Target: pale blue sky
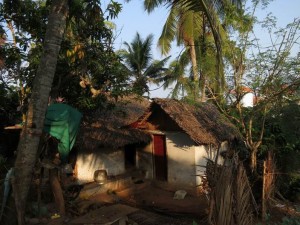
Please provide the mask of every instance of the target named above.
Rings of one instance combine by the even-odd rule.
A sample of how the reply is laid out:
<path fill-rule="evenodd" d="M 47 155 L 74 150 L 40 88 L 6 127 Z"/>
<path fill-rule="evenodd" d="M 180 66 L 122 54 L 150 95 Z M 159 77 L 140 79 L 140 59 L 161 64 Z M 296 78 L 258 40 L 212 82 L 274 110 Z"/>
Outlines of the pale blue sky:
<path fill-rule="evenodd" d="M 139 0 L 132 0 L 128 3 L 124 3 L 124 0 L 119 0 L 117 1 L 123 4 L 123 9 L 118 18 L 114 21 L 117 27 L 117 31 L 120 32 L 115 42 L 115 48 L 118 49 L 125 47 L 121 44 L 125 41 L 130 43 L 133 39 L 137 31 L 144 38 L 148 35 L 152 33 L 154 35 L 153 52 L 153 56 L 157 59 L 161 58 L 160 52 L 157 48 L 157 42 L 168 14 L 168 9 L 164 8 L 160 8 L 149 14 L 143 10 L 143 1 Z M 294 18 L 300 18 L 300 0 L 275 0 L 269 4 L 267 9 L 257 11 L 256 15 L 260 20 L 266 17 L 267 14 L 271 12 L 278 20 L 278 26 L 283 27 L 294 20 Z M 166 97 L 167 93 L 166 91 L 159 90 L 151 93 L 151 97 Z M 261 32 L 258 28 L 256 34 L 266 45 L 268 41 L 266 34 Z M 181 49 L 176 47 L 171 53 L 174 58 L 180 53 Z M 299 52 L 299 48 L 295 50 Z"/>
<path fill-rule="evenodd" d="M 156 49 L 156 45 L 164 24 L 168 15 L 168 9 L 163 7 L 156 9 L 153 13 L 149 14 L 143 10 L 143 0 L 132 0 L 128 3 L 125 3 L 124 0 L 116 0 L 123 4 L 123 9 L 118 18 L 114 21 L 117 27 L 117 31 L 121 33 L 116 40 L 115 45 L 117 49 L 121 48 L 124 41 L 131 42 L 137 32 L 139 32 L 143 38 L 144 38 L 151 33 L 154 34 L 154 43 L 153 53 L 156 57 L 160 57 L 160 53 L 158 49 Z M 271 11 L 273 15 L 278 18 L 278 25 L 282 27 L 288 23 L 292 22 L 294 18 L 300 17 L 300 0 L 274 0 L 270 4 L 267 9 L 263 10 L 258 10 L 256 15 L 259 19 L 263 19 Z M 181 51 L 179 49 L 178 53 Z M 176 54 L 176 51 L 173 53 Z M 105 1 L 109 2 L 108 0 Z"/>

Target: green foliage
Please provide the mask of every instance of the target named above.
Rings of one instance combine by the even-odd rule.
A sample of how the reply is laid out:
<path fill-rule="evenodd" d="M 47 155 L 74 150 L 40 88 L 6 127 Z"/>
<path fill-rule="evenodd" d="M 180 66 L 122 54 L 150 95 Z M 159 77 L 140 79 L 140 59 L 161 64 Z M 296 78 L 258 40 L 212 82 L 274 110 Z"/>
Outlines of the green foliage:
<path fill-rule="evenodd" d="M 191 84 L 191 80 L 186 72 L 186 68 L 189 64 L 189 60 L 188 52 L 184 51 L 177 60 L 172 61 L 169 65 L 169 68 L 165 75 L 158 81 L 163 82 L 163 87 L 165 91 L 169 86 L 173 86 L 173 88 L 170 93 L 168 97 L 179 99 L 186 94 L 187 91 L 190 91 L 191 87 L 190 82 Z"/>
<path fill-rule="evenodd" d="M 108 20 L 109 18 L 112 19 L 116 18 L 121 11 L 122 9 L 122 5 L 119 3 L 112 0 L 111 0 L 108 6 L 107 5 L 107 9 L 106 9 L 109 13 L 108 17 L 106 19 Z"/>
<path fill-rule="evenodd" d="M 299 202 L 300 200 L 300 175 L 296 173 L 290 173 L 283 176 L 278 177 L 278 188 L 281 194 L 287 199 L 293 202 Z"/>
<path fill-rule="evenodd" d="M 241 12 L 239 12 L 243 2 L 239 0 L 233 1 L 192 1 L 178 0 L 174 1 L 154 0 L 144 0 L 145 11 L 151 12 L 156 8 L 165 4 L 169 7 L 170 11 L 158 42 L 161 52 L 166 55 L 170 50 L 172 41 L 177 41 L 177 46 L 184 46 L 185 51 L 189 52 L 188 57 L 191 64 L 191 70 L 192 76 L 188 75 L 179 74 L 174 71 L 175 75 L 168 75 L 165 79 L 169 78 L 171 82 L 166 81 L 163 87 L 167 87 L 171 83 L 177 83 L 171 96 L 176 98 L 183 93 L 188 94 L 187 98 L 191 98 L 198 99 L 200 95 L 204 101 L 207 89 L 215 94 L 220 98 L 222 97 L 222 92 L 225 86 L 225 79 L 222 66 L 222 47 L 221 42 L 227 39 L 227 33 L 226 28 L 236 22 L 240 20 Z M 186 76 L 190 79 L 200 81 L 196 83 L 187 81 Z M 182 64 L 181 67 L 185 68 L 187 64 Z M 179 80 L 176 82 L 174 79 L 176 76 Z M 230 16 L 226 19 L 227 14 L 233 14 Z"/>
<path fill-rule="evenodd" d="M 96 109 L 103 104 L 106 100 L 105 96 L 101 95 L 99 95 L 93 98 L 88 97 L 90 96 L 81 95 L 76 102 L 79 109 L 84 112 L 85 111 L 94 110 Z"/>
<path fill-rule="evenodd" d="M 49 4 L 44 3 L 47 1 L 22 1 L 8 0 L 4 0 L 2 5 L 3 15 L 5 22 L 10 21 L 14 23 L 17 29 L 17 39 L 24 39 L 20 43 L 22 48 L 26 46 L 26 49 L 29 45 L 28 40 L 25 39 L 31 39 L 42 42 L 46 27 L 46 23 L 45 22 L 49 12 Z"/>
<path fill-rule="evenodd" d="M 143 40 L 138 32 L 131 43 L 125 42 L 126 49 L 120 51 L 119 54 L 123 60 L 127 70 L 127 74 L 133 78 L 132 91 L 138 95 L 142 95 L 145 93 L 149 93 L 149 88 L 148 83 L 157 83 L 164 75 L 168 70 L 164 67 L 169 57 L 167 57 L 161 60 L 154 60 L 152 57 L 151 47 L 153 40 L 153 35 L 149 35 Z"/>
<path fill-rule="evenodd" d="M 266 121 L 264 144 L 263 148 L 265 151 L 274 151 L 276 155 L 277 163 L 280 169 L 284 172 L 292 172 L 299 169 L 300 161 L 299 155 L 300 153 L 299 129 L 300 125 L 299 115 L 300 111 L 300 106 L 293 102 L 289 103 L 286 103 L 279 108 L 275 108 L 269 112 L 269 115 Z M 262 154 L 265 152 L 263 150 Z"/>
<path fill-rule="evenodd" d="M 264 224 L 269 225 L 300 225 L 300 218 L 296 217 L 283 217 L 281 222 L 278 223 L 274 222 L 276 223 L 268 221 L 269 219 L 270 221 L 270 217 L 266 222 L 267 223 L 263 223 Z M 257 225 L 261 225 L 263 224 L 262 223 L 258 223 Z"/>
<path fill-rule="evenodd" d="M 299 141 L 300 131 L 300 105 L 299 105 L 295 103 L 291 103 L 286 106 L 284 106 L 281 110 L 279 117 L 279 123 L 283 134 L 287 142 L 288 143 L 290 143 L 294 148 L 297 144 L 300 147 L 300 139 Z M 298 151 L 300 152 L 300 148 L 299 147 Z"/>
<path fill-rule="evenodd" d="M 112 45 L 112 27 L 107 25 L 109 19 L 115 18 L 120 12 L 122 8 L 121 4 L 114 1 L 110 2 L 105 10 L 103 9 L 100 1 L 90 0 L 75 0 L 70 4 L 66 30 L 64 39 L 62 43 L 55 76 L 50 96 L 54 99 L 59 96 L 63 97 L 68 103 L 81 108 L 88 108 L 95 107 L 103 97 L 93 99 L 90 89 L 93 88 L 101 93 L 108 93 L 112 96 L 122 95 L 127 92 L 128 84 L 128 74 L 121 62 L 119 57 L 114 53 Z M 5 0 L 0 6 L 0 28 L 9 24 L 11 28 L 10 32 L 14 32 L 15 38 L 4 43 L 0 49 L 0 58 L 4 57 L 5 66 L 1 68 L 2 79 L 17 87 L 16 90 L 19 94 L 19 104 L 23 106 L 30 93 L 32 82 L 37 70 L 42 52 L 42 46 L 49 10 L 49 2 L 44 0 L 38 1 L 17 1 Z M 89 81 L 88 85 L 84 90 L 79 84 L 83 79 Z"/>
<path fill-rule="evenodd" d="M 291 49 L 296 46 L 299 38 L 299 32 L 300 20 L 296 18 L 293 22 L 282 29 L 277 29 L 274 23 L 276 21 L 270 16 L 261 24 L 265 32 L 269 34 L 271 46 L 263 47 L 252 33 L 251 23 L 255 21 L 254 13 L 260 1 L 255 1 L 253 11 L 250 15 L 252 19 L 249 24 L 251 29 L 239 32 L 234 41 L 228 42 L 226 58 L 228 77 L 233 79 L 228 79 L 228 95 L 232 101 L 228 111 L 228 107 L 223 107 L 226 115 L 234 121 L 243 134 L 245 142 L 251 154 L 251 166 L 254 171 L 256 168 L 256 156 L 258 151 L 260 157 L 264 158 L 268 151 L 274 151 L 281 169 L 287 164 L 283 162 L 284 151 L 292 152 L 297 149 L 298 132 L 294 128 L 299 126 L 295 114 L 299 113 L 297 108 L 294 115 L 290 109 L 289 113 L 282 111 L 292 100 L 297 98 L 295 95 L 300 86 L 298 69 L 300 61 L 298 55 L 293 54 Z M 243 107 L 243 98 L 249 92 L 254 95 L 254 107 Z M 287 120 L 295 122 L 296 123 L 289 127 Z M 274 133 L 276 125 L 280 129 L 279 133 Z M 295 121 L 287 118 L 293 117 Z"/>
<path fill-rule="evenodd" d="M 285 217 L 282 219 L 282 223 L 280 224 L 277 225 L 300 225 L 300 218 L 292 217 L 293 218 Z"/>
<path fill-rule="evenodd" d="M 267 152 L 272 151 L 275 153 L 276 166 L 279 171 L 283 173 L 277 176 L 277 186 L 281 194 L 286 198 L 292 201 L 300 198 L 299 194 L 300 192 L 300 176 L 297 172 L 300 168 L 300 152 L 299 129 L 300 126 L 299 115 L 300 106 L 292 102 L 291 103 L 287 103 L 271 111 L 266 121 L 265 132 L 263 144 L 260 148 L 260 152 L 259 157 L 264 158 L 267 154 Z"/>
<path fill-rule="evenodd" d="M 17 111 L 18 103 L 18 96 L 17 92 L 13 89 L 12 88 L 8 89 L 7 88 L 6 84 L 0 81 L 0 129 L 4 126 L 16 124 L 14 123 L 18 122 L 17 119 L 20 116 L 20 112 Z"/>
<path fill-rule="evenodd" d="M 1 171 L 4 166 L 6 162 L 6 158 L 4 158 L 1 154 L 0 157 L 0 165 Z"/>

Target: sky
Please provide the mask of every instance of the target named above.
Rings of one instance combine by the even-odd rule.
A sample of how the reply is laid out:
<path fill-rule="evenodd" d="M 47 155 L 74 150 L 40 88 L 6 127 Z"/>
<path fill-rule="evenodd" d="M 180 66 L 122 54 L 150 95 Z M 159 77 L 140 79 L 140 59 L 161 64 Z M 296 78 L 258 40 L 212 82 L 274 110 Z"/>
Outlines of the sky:
<path fill-rule="evenodd" d="M 123 8 L 117 19 L 113 21 L 116 25 L 117 37 L 115 41 L 115 46 L 116 50 L 124 47 L 123 43 L 126 42 L 130 43 L 138 31 L 142 38 L 146 38 L 150 34 L 154 35 L 153 49 L 152 54 L 155 59 L 159 59 L 163 58 L 160 53 L 159 49 L 157 47 L 157 42 L 162 30 L 164 24 L 168 15 L 168 9 L 163 7 L 157 9 L 150 14 L 144 11 L 143 6 L 143 0 L 132 0 L 128 3 L 125 3 L 124 0 L 118 0 L 116 1 L 123 4 Z M 300 18 L 300 0 L 273 0 L 266 9 L 257 11 L 256 16 L 260 19 L 265 18 L 270 11 L 277 19 L 277 26 L 282 27 L 291 22 L 296 18 Z M 166 97 L 170 91 L 164 91 L 161 89 L 151 92 L 151 97 Z M 260 29 L 256 29 L 256 35 L 265 44 L 269 43 L 265 33 L 262 33 Z M 171 53 L 174 58 L 181 52 L 182 48 L 174 48 Z M 151 86 L 150 89 L 155 89 L 157 86 Z M 295 51 L 299 52 L 299 48 Z"/>

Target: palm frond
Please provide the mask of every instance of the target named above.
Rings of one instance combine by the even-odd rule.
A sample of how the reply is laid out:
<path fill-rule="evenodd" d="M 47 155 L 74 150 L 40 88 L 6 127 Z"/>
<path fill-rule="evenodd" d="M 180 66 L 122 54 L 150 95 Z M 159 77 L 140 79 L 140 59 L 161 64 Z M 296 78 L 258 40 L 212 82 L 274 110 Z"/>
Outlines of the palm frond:
<path fill-rule="evenodd" d="M 190 10 L 184 12 L 182 12 L 182 16 L 180 16 L 179 25 L 179 36 L 186 41 L 186 39 L 195 39 L 196 37 L 195 29 L 194 29 L 196 24 L 197 24 L 195 20 L 194 19 L 194 15 L 195 15 L 194 11 Z M 200 33 L 196 34 L 199 35 L 199 34 Z"/>
<path fill-rule="evenodd" d="M 139 33 L 137 33 L 133 40 L 130 44 L 126 42 L 124 42 L 124 46 L 125 45 L 127 49 L 123 51 L 122 55 L 128 68 L 132 71 L 133 75 L 138 76 L 140 76 L 143 72 L 151 63 L 152 58 L 151 47 L 153 40 L 153 35 L 151 34 L 147 36 L 145 40 L 142 39 Z"/>
<path fill-rule="evenodd" d="M 178 27 L 177 26 L 177 19 L 178 11 L 176 7 L 172 7 L 171 9 L 168 17 L 165 24 L 164 25 L 161 35 L 158 42 L 158 45 L 161 49 L 161 53 L 164 55 L 168 54 L 171 48 L 171 42 L 175 39 L 177 32 Z"/>
<path fill-rule="evenodd" d="M 156 8 L 161 5 L 165 2 L 169 2 L 166 0 L 144 0 L 144 9 L 149 13 L 151 12 Z"/>
<path fill-rule="evenodd" d="M 144 76 L 153 79 L 157 79 L 157 80 L 165 74 L 168 70 L 165 66 L 170 57 L 170 55 L 162 60 L 155 60 L 154 63 L 153 61 L 149 67 L 148 66 L 144 73 Z"/>

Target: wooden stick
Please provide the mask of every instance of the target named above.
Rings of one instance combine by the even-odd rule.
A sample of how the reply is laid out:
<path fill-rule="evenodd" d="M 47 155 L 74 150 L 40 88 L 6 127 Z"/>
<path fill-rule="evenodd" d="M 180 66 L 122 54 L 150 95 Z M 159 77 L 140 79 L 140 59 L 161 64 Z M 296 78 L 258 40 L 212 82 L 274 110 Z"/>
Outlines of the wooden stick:
<path fill-rule="evenodd" d="M 65 204 L 64 200 L 63 193 L 58 177 L 58 169 L 50 169 L 49 174 L 49 178 L 52 190 L 52 191 L 54 195 L 55 202 L 61 216 L 64 216 L 66 212 L 65 208 Z"/>

